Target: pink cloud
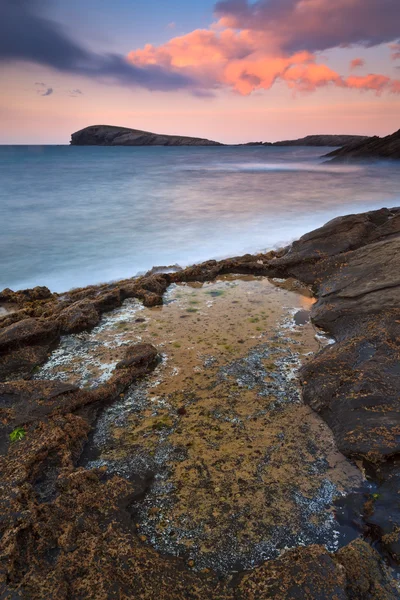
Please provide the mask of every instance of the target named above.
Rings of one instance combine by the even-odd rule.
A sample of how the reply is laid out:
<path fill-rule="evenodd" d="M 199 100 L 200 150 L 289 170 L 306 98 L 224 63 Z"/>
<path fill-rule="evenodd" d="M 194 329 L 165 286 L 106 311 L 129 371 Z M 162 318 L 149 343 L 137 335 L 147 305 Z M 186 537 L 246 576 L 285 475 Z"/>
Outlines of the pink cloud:
<path fill-rule="evenodd" d="M 400 93 L 400 80 L 393 80 L 387 76 L 376 74 L 371 74 L 364 76 L 351 76 L 346 79 L 345 83 L 348 88 L 353 88 L 366 91 L 375 91 L 378 95 L 385 91 L 388 91 L 395 94 Z"/>
<path fill-rule="evenodd" d="M 364 66 L 365 64 L 365 60 L 361 58 L 354 58 L 350 63 L 350 69 L 353 70 Z"/>
<path fill-rule="evenodd" d="M 312 52 L 342 46 L 357 44 L 371 46 L 396 39 L 399 34 L 400 9 L 398 0 L 258 0 L 254 2 L 247 0 L 223 0 L 216 3 L 216 12 L 226 27 L 243 29 L 260 30 L 273 36 L 279 35 L 281 48 L 289 52 L 307 49 Z"/>
<path fill-rule="evenodd" d="M 400 59 L 400 43 L 392 43 L 394 44 L 390 44 L 389 47 L 392 51 L 391 58 L 392 56 L 392 60 L 395 60 Z"/>
<path fill-rule="evenodd" d="M 345 77 L 326 65 L 318 63 L 316 54 L 310 49 L 324 49 L 340 45 L 348 45 L 356 41 L 371 45 L 397 36 L 399 9 L 398 0 L 293 0 L 260 0 L 250 3 L 246 0 L 227 0 L 217 3 L 217 13 L 221 18 L 207 29 L 197 29 L 185 35 L 174 37 L 161 46 L 147 45 L 128 54 L 128 61 L 136 67 L 145 68 L 156 66 L 170 72 L 179 73 L 193 82 L 198 94 L 225 86 L 244 96 L 256 90 L 269 90 L 276 82 L 284 82 L 290 89 L 303 92 L 311 92 L 328 85 L 380 92 L 386 91 L 397 93 L 397 84 L 384 75 L 374 74 L 363 77 Z M 352 69 L 364 66 L 365 60 L 356 57 L 350 64 Z M 392 50 L 397 51 L 397 44 L 392 44 Z"/>
<path fill-rule="evenodd" d="M 311 92 L 327 85 L 331 85 L 381 93 L 385 91 L 399 93 L 397 84 L 388 77 L 380 74 L 371 74 L 363 77 L 355 76 L 345 78 L 326 65 L 317 63 L 317 57 L 307 51 L 285 54 L 279 47 L 276 40 L 259 31 L 224 28 L 219 22 L 218 27 L 196 30 L 185 35 L 173 38 L 163 45 L 157 47 L 149 44 L 128 54 L 128 59 L 134 66 L 145 67 L 153 65 L 180 73 L 196 82 L 199 90 L 210 90 L 220 87 L 228 87 L 243 95 L 247 95 L 258 89 L 268 90 L 278 81 L 284 82 L 291 89 L 302 92 Z M 351 64 L 355 67 L 364 65 L 363 59 L 354 59 Z"/>

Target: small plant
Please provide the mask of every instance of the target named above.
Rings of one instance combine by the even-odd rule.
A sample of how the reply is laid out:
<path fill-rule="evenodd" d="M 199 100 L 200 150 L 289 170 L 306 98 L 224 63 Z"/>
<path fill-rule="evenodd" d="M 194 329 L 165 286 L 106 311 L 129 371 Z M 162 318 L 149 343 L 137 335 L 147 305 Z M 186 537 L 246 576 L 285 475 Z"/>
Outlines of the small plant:
<path fill-rule="evenodd" d="M 16 427 L 10 434 L 10 438 L 11 442 L 14 442 L 19 441 L 25 438 L 26 434 L 25 430 L 21 427 Z"/>
<path fill-rule="evenodd" d="M 192 308 L 188 308 L 187 311 L 187 312 L 191 313 L 195 313 L 199 310 L 195 308 L 190 307 Z"/>

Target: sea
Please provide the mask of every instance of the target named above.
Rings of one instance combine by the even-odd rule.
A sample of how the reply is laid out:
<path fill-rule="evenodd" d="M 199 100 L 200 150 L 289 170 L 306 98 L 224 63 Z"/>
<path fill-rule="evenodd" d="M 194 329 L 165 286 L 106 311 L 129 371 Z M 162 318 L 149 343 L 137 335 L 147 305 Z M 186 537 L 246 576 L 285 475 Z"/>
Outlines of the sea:
<path fill-rule="evenodd" d="M 64 146 L 0 146 L 0 290 L 6 287 L 15 290 L 44 285 L 59 293 L 73 288 L 135 276 L 155 266 L 187 265 L 213 258 L 217 259 L 280 247 L 340 215 L 400 205 L 400 163 L 379 163 L 354 165 L 330 164 L 324 156 L 331 148 L 240 146 L 214 147 L 86 147 Z"/>

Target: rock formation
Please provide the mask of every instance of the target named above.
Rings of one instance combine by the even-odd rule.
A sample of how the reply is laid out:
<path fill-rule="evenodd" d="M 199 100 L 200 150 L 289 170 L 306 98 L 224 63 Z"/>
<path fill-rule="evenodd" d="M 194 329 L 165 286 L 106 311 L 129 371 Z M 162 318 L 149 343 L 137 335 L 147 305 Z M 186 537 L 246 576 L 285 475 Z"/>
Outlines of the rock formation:
<path fill-rule="evenodd" d="M 93 125 L 76 132 L 71 135 L 71 145 L 121 146 L 223 146 L 224 144 L 206 139 L 185 136 L 157 134 L 140 130 L 133 129 L 115 126 L 101 125 Z M 366 136 L 346 135 L 312 135 L 299 139 L 293 140 L 279 141 L 274 143 L 268 142 L 252 142 L 245 144 L 238 144 L 245 146 L 294 146 L 337 147 L 349 144 L 355 144 L 368 139 Z"/>
<path fill-rule="evenodd" d="M 400 159 L 400 130 L 391 135 L 381 138 L 376 136 L 368 138 L 363 141 L 352 142 L 326 155 L 326 158 L 331 158 L 335 162 L 345 162 L 369 160 L 373 160 Z"/>
<path fill-rule="evenodd" d="M 337 147 L 355 143 L 360 143 L 368 139 L 368 136 L 350 135 L 310 135 L 303 138 L 293 140 L 279 141 L 272 144 L 274 146 L 306 146 L 325 147 Z"/>
<path fill-rule="evenodd" d="M 115 126 L 99 125 L 93 125 L 71 134 L 71 145 L 88 146 L 94 145 L 99 146 L 220 146 L 220 143 L 201 138 L 171 135 L 157 134 L 139 130 Z"/>

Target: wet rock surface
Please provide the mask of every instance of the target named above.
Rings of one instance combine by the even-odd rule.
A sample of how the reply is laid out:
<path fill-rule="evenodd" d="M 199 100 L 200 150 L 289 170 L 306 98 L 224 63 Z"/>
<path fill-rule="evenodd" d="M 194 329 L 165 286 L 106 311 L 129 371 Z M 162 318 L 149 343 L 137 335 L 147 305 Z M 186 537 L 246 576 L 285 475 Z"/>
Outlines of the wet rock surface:
<path fill-rule="evenodd" d="M 0 318 L 1 430 L 1 469 L 2 593 L 4 598 L 237 598 L 388 599 L 399 597 L 398 585 L 383 558 L 388 557 L 393 567 L 399 556 L 399 345 L 400 302 L 397 271 L 400 209 L 383 210 L 337 219 L 278 252 L 208 262 L 187 269 L 76 290 L 60 295 L 45 291 L 3 292 L 0 301 L 13 308 Z M 257 321 L 231 320 L 235 343 L 221 335 L 213 351 L 197 353 L 177 339 L 176 332 L 201 329 L 208 346 L 213 336 L 202 305 L 222 299 L 211 295 L 171 318 L 168 351 L 163 350 L 162 323 L 150 325 L 143 311 L 163 311 L 175 305 L 167 286 L 184 282 L 210 282 L 228 273 L 296 279 L 311 287 L 318 302 L 309 306 L 312 321 L 336 340 L 303 362 L 300 378 L 306 407 L 300 401 L 295 380 L 265 377 L 266 364 L 273 360 L 281 377 L 292 373 L 285 360 L 299 339 L 291 333 L 271 353 L 272 333 L 257 304 Z M 176 539 L 178 518 L 193 504 L 199 515 L 185 532 L 195 531 L 201 546 L 200 523 L 209 527 L 202 544 L 221 538 L 230 515 L 224 504 L 244 509 L 242 526 L 234 533 L 234 543 L 250 548 L 256 533 L 287 510 L 288 520 L 281 521 L 284 534 L 305 535 L 295 524 L 314 519 L 315 494 L 326 499 L 319 514 L 335 520 L 332 489 L 349 491 L 349 474 L 343 454 L 354 460 L 371 483 L 358 494 L 353 517 L 366 538 L 331 547 L 324 532 L 321 538 L 305 537 L 306 546 L 283 552 L 285 541 L 248 564 L 242 554 L 239 569 L 259 564 L 251 571 L 236 573 L 232 562 L 225 563 L 221 580 L 203 558 L 211 549 L 184 544 L 188 551 L 182 553 Z M 115 343 L 107 346 L 101 315 L 117 309 L 131 314 L 113 321 Z M 192 381 L 175 369 L 178 359 L 192 366 Z M 76 353 L 74 381 L 67 371 L 71 343 Z M 128 335 L 124 321 L 136 322 L 137 336 Z M 159 361 L 152 341 L 161 355 L 172 354 L 171 362 Z M 267 460 L 250 458 L 269 446 Z M 217 463 L 222 448 L 223 460 L 210 471 L 208 456 Z M 253 489 L 251 482 L 259 474 L 264 485 Z M 164 368 L 168 376 L 150 392 Z M 317 434 L 313 427 L 318 419 L 314 411 L 324 419 Z M 9 438 L 17 427 L 23 430 L 16 442 Z M 300 474 L 306 466 L 310 489 L 302 488 L 307 479 Z M 264 489 L 263 503 L 259 503 L 258 489 Z M 281 389 L 283 402 L 272 391 Z M 54 355 L 59 362 L 54 376 Z M 366 542 L 373 541 L 380 554 Z M 239 443 L 247 436 L 246 449 Z M 133 470 L 131 456 L 138 458 Z M 160 543 L 169 537 L 168 548 Z M 170 522 L 163 523 L 163 510 Z M 250 297 L 243 310 L 252 306 Z"/>

